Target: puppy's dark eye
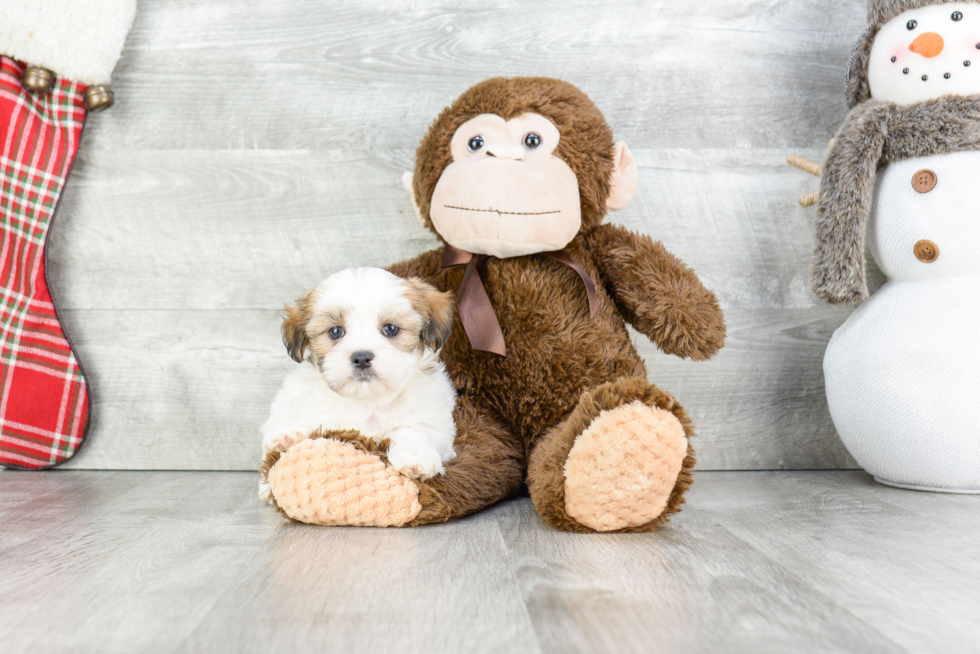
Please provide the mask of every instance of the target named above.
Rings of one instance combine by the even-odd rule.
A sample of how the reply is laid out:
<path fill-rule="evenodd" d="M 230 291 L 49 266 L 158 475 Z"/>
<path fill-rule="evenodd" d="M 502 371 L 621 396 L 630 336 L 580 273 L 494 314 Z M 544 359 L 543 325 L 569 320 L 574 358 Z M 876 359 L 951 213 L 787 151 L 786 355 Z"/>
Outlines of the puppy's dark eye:
<path fill-rule="evenodd" d="M 959 21 L 963 18 L 963 14 L 958 11 L 956 11 L 952 13 L 951 18 L 953 21 Z"/>
<path fill-rule="evenodd" d="M 400 329 L 398 326 L 391 324 L 387 324 L 382 327 L 381 333 L 387 337 L 394 337 L 399 333 Z"/>
<path fill-rule="evenodd" d="M 914 30 L 917 26 L 917 21 L 913 20 L 909 20 L 906 26 L 909 31 Z"/>
<path fill-rule="evenodd" d="M 334 326 L 328 330 L 327 334 L 331 340 L 338 340 L 345 335 L 345 331 L 342 327 Z"/>
<path fill-rule="evenodd" d="M 468 140 L 468 148 L 471 152 L 475 152 L 481 149 L 484 145 L 484 139 L 481 135 L 477 135 Z"/>
<path fill-rule="evenodd" d="M 539 134 L 532 132 L 525 135 L 523 142 L 524 145 L 527 149 L 532 150 L 538 148 L 541 144 L 542 140 Z"/>

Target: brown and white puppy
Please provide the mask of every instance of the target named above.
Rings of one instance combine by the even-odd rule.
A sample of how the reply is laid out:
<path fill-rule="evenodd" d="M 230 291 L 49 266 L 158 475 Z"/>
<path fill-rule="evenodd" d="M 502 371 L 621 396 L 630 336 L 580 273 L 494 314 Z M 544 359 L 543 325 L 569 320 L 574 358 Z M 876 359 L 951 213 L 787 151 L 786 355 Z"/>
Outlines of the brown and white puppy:
<path fill-rule="evenodd" d="M 282 451 L 319 430 L 354 430 L 377 441 L 389 439 L 388 459 L 403 475 L 422 480 L 444 472 L 444 463 L 453 458 L 455 391 L 437 354 L 450 335 L 453 318 L 453 296 L 416 279 L 403 279 L 379 268 L 356 268 L 337 272 L 301 298 L 294 307 L 287 307 L 281 334 L 287 351 L 300 365 L 288 375 L 274 399 L 269 417 L 261 428 L 264 454 L 274 450 Z M 267 497 L 267 485 L 262 481 L 259 494 Z"/>

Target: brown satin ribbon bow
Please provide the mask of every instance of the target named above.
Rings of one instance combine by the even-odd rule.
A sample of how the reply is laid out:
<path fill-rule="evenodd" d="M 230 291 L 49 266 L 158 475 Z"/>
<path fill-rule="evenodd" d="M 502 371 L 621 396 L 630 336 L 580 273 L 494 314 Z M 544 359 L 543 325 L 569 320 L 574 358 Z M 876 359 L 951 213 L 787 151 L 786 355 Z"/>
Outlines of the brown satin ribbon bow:
<path fill-rule="evenodd" d="M 506 346 L 501 328 L 481 279 L 490 255 L 474 254 L 445 243 L 442 269 L 463 265 L 467 265 L 457 296 L 457 304 L 461 320 L 472 347 L 477 350 L 492 352 L 506 357 Z M 594 318 L 597 311 L 597 295 L 594 283 L 586 271 L 571 255 L 562 250 L 541 253 L 572 268 L 581 278 L 586 288 L 590 310 L 590 318 Z"/>

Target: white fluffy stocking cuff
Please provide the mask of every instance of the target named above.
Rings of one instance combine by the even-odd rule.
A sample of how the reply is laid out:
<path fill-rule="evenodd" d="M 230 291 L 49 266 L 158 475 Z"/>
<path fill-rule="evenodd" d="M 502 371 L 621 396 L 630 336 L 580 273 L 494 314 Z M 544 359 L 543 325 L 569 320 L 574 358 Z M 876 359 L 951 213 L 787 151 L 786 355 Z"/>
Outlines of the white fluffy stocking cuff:
<path fill-rule="evenodd" d="M 125 39 L 135 16 L 136 0 L 3 0 L 0 4 L 0 53 L 32 65 L 52 70 L 56 75 L 89 85 L 109 83 L 112 72 L 120 56 Z"/>

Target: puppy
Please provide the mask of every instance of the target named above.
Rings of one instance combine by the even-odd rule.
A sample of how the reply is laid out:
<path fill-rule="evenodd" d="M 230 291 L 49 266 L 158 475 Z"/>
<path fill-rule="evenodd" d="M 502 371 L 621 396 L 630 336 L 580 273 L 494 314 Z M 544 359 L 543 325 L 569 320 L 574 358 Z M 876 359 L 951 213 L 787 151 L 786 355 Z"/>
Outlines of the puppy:
<path fill-rule="evenodd" d="M 444 464 L 454 457 L 455 424 L 453 418 L 455 391 L 442 363 L 436 357 L 449 336 L 453 319 L 453 297 L 417 279 L 403 279 L 379 268 L 353 268 L 336 273 L 299 299 L 295 307 L 286 307 L 282 329 L 283 342 L 292 358 L 301 364 L 288 375 L 273 401 L 269 417 L 261 428 L 264 455 L 273 450 L 283 451 L 319 430 L 355 430 L 376 441 L 389 438 L 388 460 L 395 469 L 414 479 L 424 480 L 445 472 Z M 269 501 L 268 485 L 263 478 L 259 494 Z"/>

